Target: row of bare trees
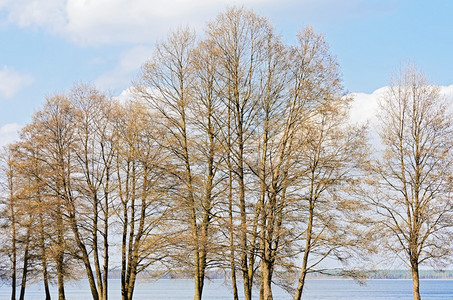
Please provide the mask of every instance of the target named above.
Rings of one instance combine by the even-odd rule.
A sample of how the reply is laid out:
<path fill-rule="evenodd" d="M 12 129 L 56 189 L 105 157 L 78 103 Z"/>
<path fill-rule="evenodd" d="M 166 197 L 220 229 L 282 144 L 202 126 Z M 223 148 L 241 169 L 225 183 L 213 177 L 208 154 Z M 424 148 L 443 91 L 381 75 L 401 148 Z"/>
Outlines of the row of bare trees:
<path fill-rule="evenodd" d="M 11 256 L 13 299 L 15 299 L 16 277 L 22 275 L 20 299 L 23 299 L 28 276 L 41 279 L 45 285 L 46 299 L 50 299 L 49 286 L 51 282 L 57 282 L 59 299 L 65 299 L 64 282 L 80 275 L 88 279 L 93 299 L 107 299 L 108 272 L 111 267 L 110 256 L 121 257 L 113 263 L 120 264 L 123 299 L 132 299 L 134 285 L 138 274 L 154 262 L 164 261 L 167 256 L 162 254 L 165 247 L 161 234 L 170 233 L 160 226 L 170 226 L 162 220 L 172 220 L 171 213 L 174 208 L 168 195 L 170 190 L 168 174 L 162 171 L 166 159 L 158 144 L 158 129 L 150 124 L 151 119 L 142 106 L 136 103 L 120 104 L 109 99 L 92 87 L 81 85 L 74 87 L 67 95 L 58 95 L 48 98 L 43 108 L 34 115 L 32 122 L 22 130 L 20 140 L 8 148 L 3 157 L 4 192 L 3 207 L 3 218 L 6 232 L 3 253 Z M 85 272 L 79 272 L 81 267 Z"/>
<path fill-rule="evenodd" d="M 137 276 L 144 271 L 157 277 L 164 273 L 191 275 L 194 279 L 194 299 L 201 299 L 205 280 L 211 270 L 223 270 L 232 287 L 233 298 L 251 300 L 255 286 L 261 299 L 273 299 L 272 288 L 275 283 L 287 289 L 296 300 L 301 299 L 307 273 L 326 272 L 326 268 L 340 267 L 343 274 L 357 276 L 356 272 L 347 267 L 350 261 L 357 269 L 366 259 L 364 253 L 375 251 L 376 242 L 387 246 L 409 263 L 413 271 L 415 299 L 418 293 L 418 265 L 428 259 L 448 257 L 450 224 L 451 125 L 435 89 L 425 83 L 416 70 L 408 72 L 411 76 L 393 86 L 383 103 L 383 139 L 386 152 L 378 159 L 369 156 L 365 128 L 350 125 L 348 121 L 350 98 L 345 97 L 337 64 L 322 36 L 307 28 L 299 33 L 296 46 L 285 45 L 266 19 L 244 9 L 230 9 L 209 23 L 202 40 L 188 29 L 177 30 L 157 46 L 151 60 L 145 63 L 133 88 L 133 99 L 124 103 L 108 98 L 94 87 L 78 84 L 69 93 L 51 96 L 23 130 L 19 141 L 9 146 L 3 157 L 2 223 L 4 232 L 2 245 L 4 277 L 12 281 L 12 299 L 16 299 L 16 286 L 21 286 L 19 299 L 24 299 L 27 282 L 34 279 L 43 281 L 46 299 L 50 299 L 49 285 L 57 283 L 59 300 L 65 299 L 65 281 L 87 277 L 93 299 L 108 300 L 108 271 L 117 266 L 121 271 L 121 295 L 124 300 L 132 299 Z"/>

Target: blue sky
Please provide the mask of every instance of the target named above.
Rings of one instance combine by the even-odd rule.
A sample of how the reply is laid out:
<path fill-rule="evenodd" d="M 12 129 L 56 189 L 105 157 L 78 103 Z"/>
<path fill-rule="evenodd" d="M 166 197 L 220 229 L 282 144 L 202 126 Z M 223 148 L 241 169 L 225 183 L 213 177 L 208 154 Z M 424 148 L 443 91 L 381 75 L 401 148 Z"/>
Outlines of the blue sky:
<path fill-rule="evenodd" d="M 317 32 L 323 33 L 339 63 L 342 71 L 345 89 L 349 92 L 370 95 L 376 90 L 386 85 L 390 76 L 402 64 L 413 62 L 424 71 L 434 84 L 445 86 L 453 85 L 453 1 L 445 0 L 420 1 L 398 0 L 253 0 L 246 1 L 230 0 L 70 0 L 0 0 L 0 146 L 16 136 L 17 129 L 29 122 L 34 111 L 40 108 L 46 96 L 69 90 L 77 82 L 91 83 L 115 96 L 130 86 L 141 64 L 152 55 L 153 48 L 156 42 L 163 39 L 169 31 L 181 25 L 189 25 L 202 34 L 205 24 L 228 6 L 244 6 L 271 20 L 277 30 L 288 43 L 292 43 L 298 30 L 311 24 Z M 360 105 L 367 106 L 367 101 L 361 101 Z"/>

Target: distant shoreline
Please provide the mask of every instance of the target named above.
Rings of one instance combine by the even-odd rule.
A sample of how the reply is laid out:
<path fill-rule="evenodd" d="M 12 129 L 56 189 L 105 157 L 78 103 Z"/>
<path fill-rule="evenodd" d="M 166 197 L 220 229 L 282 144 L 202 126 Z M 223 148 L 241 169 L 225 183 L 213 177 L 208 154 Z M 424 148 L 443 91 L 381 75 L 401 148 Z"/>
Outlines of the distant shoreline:
<path fill-rule="evenodd" d="M 357 277 L 357 280 L 361 280 L 367 281 L 372 280 L 411 280 L 411 275 L 409 270 L 377 270 L 373 271 L 365 272 L 363 277 Z M 432 270 L 420 270 L 420 280 L 453 280 L 453 270 L 438 271 Z M 149 280 L 153 281 L 160 280 L 192 280 L 191 275 L 169 274 L 163 276 L 143 273 L 138 276 L 137 280 L 141 281 L 145 281 Z M 356 279 L 351 276 L 343 275 L 345 276 L 338 275 L 338 270 L 333 270 L 328 274 L 313 273 L 307 274 L 307 280 L 356 280 Z M 221 273 L 214 272 L 207 275 L 206 280 L 228 280 L 228 277 Z M 121 277 L 121 272 L 117 270 L 110 270 L 108 278 L 111 280 L 119 280 Z M 293 279 L 297 281 L 297 278 Z"/>

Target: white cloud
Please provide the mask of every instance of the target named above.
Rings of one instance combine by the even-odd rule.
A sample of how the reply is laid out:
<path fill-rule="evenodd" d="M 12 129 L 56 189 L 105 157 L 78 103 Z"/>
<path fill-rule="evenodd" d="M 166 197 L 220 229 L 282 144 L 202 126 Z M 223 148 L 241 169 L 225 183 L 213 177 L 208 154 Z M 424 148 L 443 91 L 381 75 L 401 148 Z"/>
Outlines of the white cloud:
<path fill-rule="evenodd" d="M 453 85 L 449 85 L 451 86 L 440 86 L 440 91 L 439 91 L 442 96 L 446 97 L 446 99 L 450 101 L 452 104 L 453 106 Z"/>
<path fill-rule="evenodd" d="M 353 99 L 350 110 L 350 122 L 353 124 L 361 125 L 369 123 L 369 136 L 371 144 L 376 148 L 380 149 L 380 143 L 378 133 L 378 125 L 379 127 L 377 112 L 378 114 L 378 103 L 383 95 L 388 91 L 388 87 L 383 87 L 370 94 L 362 93 L 354 93 L 347 95 L 353 97 Z M 439 86 L 439 94 L 451 103 L 450 108 L 453 113 L 453 85 L 448 86 Z"/>
<path fill-rule="evenodd" d="M 8 123 L 10 124 L 6 124 L 1 127 L 0 128 L 0 147 L 6 146 L 7 145 L 17 140 L 19 136 L 19 132 L 21 128 L 20 124 L 14 123 Z"/>
<path fill-rule="evenodd" d="M 11 98 L 15 94 L 21 89 L 33 82 L 33 76 L 26 74 L 22 74 L 6 66 L 4 66 L 0 71 L 0 99 L 5 98 Z"/>
<path fill-rule="evenodd" d="M 154 41 L 166 35 L 168 31 L 179 25 L 188 25 L 198 28 L 202 28 L 206 22 L 213 19 L 216 15 L 227 7 L 236 6 L 242 6 L 262 12 L 266 12 L 268 17 L 275 17 L 296 20 L 300 25 L 300 20 L 325 15 L 327 7 L 337 18 L 341 18 L 353 11 L 360 11 L 366 14 L 366 8 L 376 10 L 376 4 L 372 5 L 365 0 L 353 0 L 341 5 L 332 0 L 324 0 L 320 1 L 308 0 L 299 1 L 291 0 L 280 0 L 278 7 L 273 0 L 197 0 L 190 1 L 184 0 L 63 0 L 0 0 L 0 10 L 6 13 L 9 21 L 23 27 L 40 28 L 45 28 L 79 44 L 86 45 L 97 45 L 122 42 L 139 43 Z"/>
<path fill-rule="evenodd" d="M 22 27 L 45 28 L 79 44 L 95 45 L 122 42 L 136 43 L 153 41 L 165 35 L 175 24 L 182 25 L 189 24 L 196 27 L 203 25 L 225 7 L 235 5 L 256 5 L 268 2 L 271 0 L 197 0 L 193 1 L 181 0 L 98 0 L 94 1 L 86 0 L 0 0 L 0 11 L 5 11 L 9 21 Z"/>
<path fill-rule="evenodd" d="M 64 0 L 48 0 L 44 1 L 36 0 L 0 0 L 0 10 L 5 10 L 9 13 L 7 15 L 9 21 L 17 24 L 22 27 L 37 27 L 35 26 L 44 27 L 56 31 L 66 23 L 65 2 Z"/>
<path fill-rule="evenodd" d="M 119 42 L 127 42 L 136 43 L 153 41 L 159 39 L 175 26 L 189 24 L 195 27 L 201 27 L 210 19 L 217 14 L 219 10 L 231 5 L 260 4 L 270 0 L 250 0 L 246 1 L 234 0 L 198 0 L 194 1 L 180 0 L 169 0 L 165 1 L 153 0 L 100 0 L 96 1 L 76 0 L 67 0 L 66 10 L 68 22 L 65 29 L 74 41 L 81 44 L 101 44 Z"/>
<path fill-rule="evenodd" d="M 133 88 L 134 87 L 129 87 L 121 92 L 119 96 L 115 97 L 120 103 L 126 103 L 133 100 L 134 99 Z"/>
<path fill-rule="evenodd" d="M 362 125 L 368 124 L 369 132 L 368 138 L 370 143 L 375 149 L 379 149 L 380 147 L 379 137 L 377 131 L 377 126 L 378 122 L 377 117 L 378 104 L 379 100 L 383 95 L 387 91 L 388 87 L 384 87 L 374 91 L 374 92 L 370 94 L 362 93 L 353 93 L 347 96 L 353 97 L 353 102 L 352 100 L 349 116 L 351 124 Z"/>
<path fill-rule="evenodd" d="M 376 119 L 376 115 L 378 107 L 378 99 L 384 94 L 388 87 L 384 87 L 377 90 L 370 94 L 362 93 L 354 93 L 350 94 L 354 99 L 351 105 L 350 114 L 350 119 L 352 123 L 362 124 L 369 123 L 375 123 Z"/>

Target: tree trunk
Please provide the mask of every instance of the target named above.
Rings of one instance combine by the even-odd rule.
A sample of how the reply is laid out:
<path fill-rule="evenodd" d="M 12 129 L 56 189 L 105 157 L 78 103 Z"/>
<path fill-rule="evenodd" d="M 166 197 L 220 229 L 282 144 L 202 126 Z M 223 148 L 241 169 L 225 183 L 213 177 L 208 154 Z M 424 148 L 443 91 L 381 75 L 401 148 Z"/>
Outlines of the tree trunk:
<path fill-rule="evenodd" d="M 201 295 L 200 286 L 201 285 L 200 274 L 201 270 L 200 269 L 200 260 L 199 243 L 199 239 L 197 231 L 197 226 L 196 221 L 195 210 L 193 206 L 192 205 L 191 212 L 191 224 L 192 236 L 194 240 L 194 244 L 195 242 L 193 253 L 194 251 L 194 265 L 195 263 L 194 270 L 194 282 L 195 286 L 194 295 L 194 300 L 199 300 L 201 299 Z M 191 203 L 193 204 L 193 200 Z"/>
<path fill-rule="evenodd" d="M 43 266 L 43 281 L 45 293 L 45 300 L 51 300 L 51 296 L 50 292 L 49 281 L 47 269 L 47 266 Z"/>
<path fill-rule="evenodd" d="M 82 255 L 82 260 L 84 264 L 90 287 L 91 295 L 92 293 L 93 300 L 99 300 L 99 295 L 98 290 L 96 286 L 95 278 L 92 270 L 90 261 L 86 247 L 81 238 L 79 232 L 75 214 L 70 211 L 69 216 L 71 224 L 72 231 L 77 245 Z M 71 207 L 71 211 L 75 211 L 75 207 Z M 70 204 L 71 206 L 74 204 Z"/>
<path fill-rule="evenodd" d="M 206 184 L 203 207 L 203 218 L 201 226 L 201 244 L 197 245 L 196 249 L 199 251 L 199 255 L 196 278 L 195 294 L 194 299 L 197 300 L 201 300 L 203 291 L 205 275 L 207 264 L 208 243 L 209 227 L 211 219 L 212 194 L 215 171 L 214 161 L 215 151 L 215 139 L 213 126 L 211 121 L 212 115 L 212 107 L 209 103 L 208 108 L 208 127 L 207 134 L 209 139 L 208 150 L 209 148 L 208 161 L 208 176 L 206 180 Z"/>
<path fill-rule="evenodd" d="M 260 237 L 260 249 L 262 257 L 260 266 L 261 270 L 260 300 L 272 300 L 271 280 L 271 276 L 269 260 L 268 242 L 269 226 L 274 225 L 267 222 L 267 214 L 271 212 L 265 208 L 265 203 L 267 191 L 266 176 L 267 150 L 269 139 L 269 110 L 267 106 L 264 122 L 262 140 L 261 144 L 262 150 L 259 174 L 260 184 L 260 195 L 255 214 L 253 234 L 255 240 L 259 223 L 259 219 L 261 220 Z"/>
<path fill-rule="evenodd" d="M 233 292 L 233 300 L 239 300 L 237 284 L 236 271 L 235 255 L 234 238 L 234 230 L 233 211 L 232 180 L 232 168 L 230 160 L 230 156 L 228 153 L 228 162 L 229 176 L 228 174 L 229 182 L 228 208 L 229 218 L 229 235 L 230 257 L 231 281 Z"/>
<path fill-rule="evenodd" d="M 199 251 L 199 258 L 197 274 L 195 274 L 195 291 L 194 300 L 201 300 L 203 291 L 205 275 L 206 265 L 206 249 L 205 251 L 204 249 Z M 205 241 L 205 234 L 207 234 L 207 228 L 203 228 L 202 236 L 203 244 Z M 204 245 L 201 246 L 204 247 Z"/>
<path fill-rule="evenodd" d="M 137 267 L 137 259 L 134 255 L 133 261 L 131 264 L 130 269 L 132 269 L 130 273 L 129 274 L 128 288 L 127 293 L 127 298 L 128 300 L 132 300 L 133 298 L 133 294 L 135 286 L 136 279 L 137 273 L 136 271 Z"/>
<path fill-rule="evenodd" d="M 265 258 L 263 258 L 261 262 L 262 267 L 261 268 L 261 279 L 263 291 L 263 300 L 273 300 L 272 287 L 271 288 L 272 278 L 272 263 L 270 262 Z"/>
<path fill-rule="evenodd" d="M 17 256 L 16 251 L 15 241 L 14 240 L 13 250 L 12 265 L 11 284 L 11 300 L 16 300 L 16 284 L 17 286 L 16 277 L 16 259 L 17 261 L 16 254 Z M 12 239 L 15 240 L 15 238 Z"/>
<path fill-rule="evenodd" d="M 309 221 L 308 219 L 306 242 L 303 259 L 301 270 L 295 294 L 293 300 L 300 300 L 302 296 L 306 275 L 308 270 L 307 270 L 309 254 L 311 249 L 312 243 L 311 245 L 312 233 L 313 229 L 312 228 L 313 224 L 314 208 L 314 200 L 311 195 L 309 206 Z M 310 194 L 313 195 L 313 187 L 312 187 Z M 313 178 L 312 180 L 312 186 L 313 186 Z"/>
<path fill-rule="evenodd" d="M 64 280 L 63 261 L 63 252 L 60 248 L 58 251 L 59 251 L 56 261 L 57 278 L 58 292 L 58 300 L 65 300 Z"/>
<path fill-rule="evenodd" d="M 40 228 L 40 237 L 41 257 L 42 269 L 43 281 L 45 293 L 45 300 L 50 300 L 51 298 L 50 290 L 49 285 L 49 280 L 47 266 L 47 255 L 45 247 L 45 237 L 44 239 L 45 229 L 44 224 L 43 217 L 42 213 L 39 214 Z"/>
<path fill-rule="evenodd" d="M 128 202 L 127 198 L 129 197 L 128 192 L 129 194 L 129 178 L 126 178 L 126 191 L 123 196 L 120 189 L 120 197 L 122 198 L 123 210 L 123 215 L 122 238 L 122 244 L 121 251 L 122 255 L 121 270 L 121 288 L 122 300 L 128 300 L 128 281 L 129 283 L 128 274 L 128 260 L 127 241 L 129 220 L 128 209 Z M 128 172 L 127 177 L 129 177 L 129 165 L 128 168 Z"/>
<path fill-rule="evenodd" d="M 187 184 L 190 216 L 190 225 L 192 232 L 192 237 L 195 244 L 193 249 L 194 255 L 194 261 L 195 267 L 194 271 L 195 283 L 195 291 L 194 300 L 201 300 L 204 278 L 204 274 L 205 266 L 202 266 L 200 238 L 199 225 L 197 221 L 197 216 L 193 182 L 193 178 L 191 166 L 191 161 L 189 153 L 185 111 L 185 107 L 181 106 L 181 121 L 182 143 L 185 168 L 185 177 Z M 183 85 L 181 81 L 181 88 Z"/>
<path fill-rule="evenodd" d="M 413 291 L 413 299 L 416 300 L 421 300 L 421 298 L 419 288 L 419 275 L 418 262 L 414 261 L 411 264 L 412 273 Z"/>
<path fill-rule="evenodd" d="M 236 107 L 236 113 L 238 136 L 238 169 L 239 201 L 241 220 L 240 240 L 241 242 L 241 267 L 243 276 L 243 280 L 244 292 L 245 300 L 251 300 L 252 296 L 252 283 L 249 276 L 249 271 L 247 239 L 247 219 L 245 197 L 245 189 L 244 166 L 244 144 L 243 137 L 244 139 L 242 112 L 239 103 L 235 103 Z M 235 97 L 238 99 L 238 96 Z"/>
<path fill-rule="evenodd" d="M 57 206 L 56 216 L 57 230 L 57 235 L 58 241 L 57 248 L 58 246 L 57 253 L 55 258 L 56 266 L 57 279 L 58 291 L 58 300 L 65 300 L 64 279 L 64 246 L 63 225 L 63 221 L 60 203 L 58 203 Z"/>
<path fill-rule="evenodd" d="M 228 110 L 227 123 L 227 155 L 228 177 L 228 204 L 229 226 L 229 235 L 230 257 L 231 281 L 233 292 L 233 300 L 239 300 L 237 284 L 236 269 L 235 255 L 234 234 L 233 207 L 233 171 L 231 159 L 231 151 L 232 147 L 231 138 L 231 110 Z"/>
<path fill-rule="evenodd" d="M 127 242 L 128 220 L 128 213 L 127 209 L 128 209 L 127 201 L 124 197 L 128 197 L 127 195 L 128 191 L 126 189 L 126 196 L 122 195 L 121 188 L 120 190 L 120 198 L 124 198 L 122 200 L 123 204 L 123 215 L 122 238 L 122 246 L 121 251 L 122 255 L 121 280 L 121 288 L 122 300 L 128 300 L 127 297 L 127 287 L 128 289 L 126 277 L 127 269 Z"/>
<path fill-rule="evenodd" d="M 103 285 L 101 269 L 100 265 L 100 261 L 98 243 L 99 219 L 99 200 L 97 196 L 97 191 L 91 186 L 91 182 L 88 183 L 91 189 L 92 194 L 93 206 L 93 215 L 92 234 L 91 232 L 92 238 L 92 245 L 93 261 L 95 270 L 94 270 L 96 278 L 96 285 L 94 286 L 97 290 L 96 294 L 98 295 L 98 299 L 103 299 Z M 90 284 L 91 286 L 91 281 Z M 96 287 L 97 284 L 97 289 Z"/>
<path fill-rule="evenodd" d="M 76 214 L 77 209 L 76 209 L 72 195 L 71 183 L 69 177 L 68 171 L 64 170 L 60 173 L 65 175 L 62 178 L 62 188 L 65 204 L 66 212 L 69 224 L 70 227 L 74 236 L 75 241 L 81 253 L 82 262 L 83 262 L 90 287 L 91 295 L 92 293 L 93 300 L 99 300 L 99 295 L 97 287 L 90 260 L 88 251 L 79 231 L 79 226 Z M 97 215 L 93 217 L 96 219 L 99 217 Z M 60 164 L 64 166 L 64 162 Z M 61 161 L 65 161 L 62 158 Z M 95 239 L 93 242 L 97 242 Z M 94 265 L 97 265 L 96 261 Z"/>
<path fill-rule="evenodd" d="M 19 300 L 24 300 L 25 298 L 25 293 L 27 278 L 28 271 L 29 251 L 30 228 L 27 229 L 26 240 L 26 245 L 24 253 L 23 269 L 22 276 L 21 286 Z"/>
<path fill-rule="evenodd" d="M 135 222 L 136 214 L 135 210 L 136 206 L 135 202 L 136 198 L 136 188 L 137 182 L 136 163 L 134 160 L 131 164 L 130 175 L 130 180 L 131 188 L 126 190 L 126 198 L 130 197 L 129 196 L 129 192 L 131 194 L 130 198 L 131 202 L 126 201 L 123 208 L 124 210 L 125 222 L 123 236 L 123 247 L 124 251 L 123 253 L 124 283 L 124 287 L 123 300 L 132 300 L 132 287 L 134 283 L 134 271 L 133 264 L 135 263 L 134 259 L 133 250 L 134 236 L 136 231 L 135 228 Z M 128 213 L 128 209 L 130 209 L 130 216 Z M 127 220 L 128 216 L 130 217 L 128 223 Z M 125 180 L 129 183 L 129 178 Z"/>
<path fill-rule="evenodd" d="M 102 292 L 103 300 L 108 300 L 108 276 L 109 254 L 108 233 L 109 206 L 108 208 L 108 195 L 106 192 L 105 197 L 105 202 L 104 229 L 104 254 L 103 275 L 103 290 Z M 109 175 L 109 171 L 107 171 L 107 188 L 108 190 Z"/>
<path fill-rule="evenodd" d="M 16 300 L 16 288 L 17 282 L 16 283 L 17 270 L 16 272 L 17 264 L 17 256 L 16 235 L 16 229 L 15 212 L 13 202 L 13 196 L 12 191 L 10 196 L 11 208 L 11 215 L 12 237 L 12 261 L 11 288 L 11 300 Z"/>
<path fill-rule="evenodd" d="M 201 300 L 202 295 L 203 283 L 203 279 L 199 277 L 201 276 L 199 274 L 195 274 L 195 287 L 194 296 L 194 300 Z"/>

